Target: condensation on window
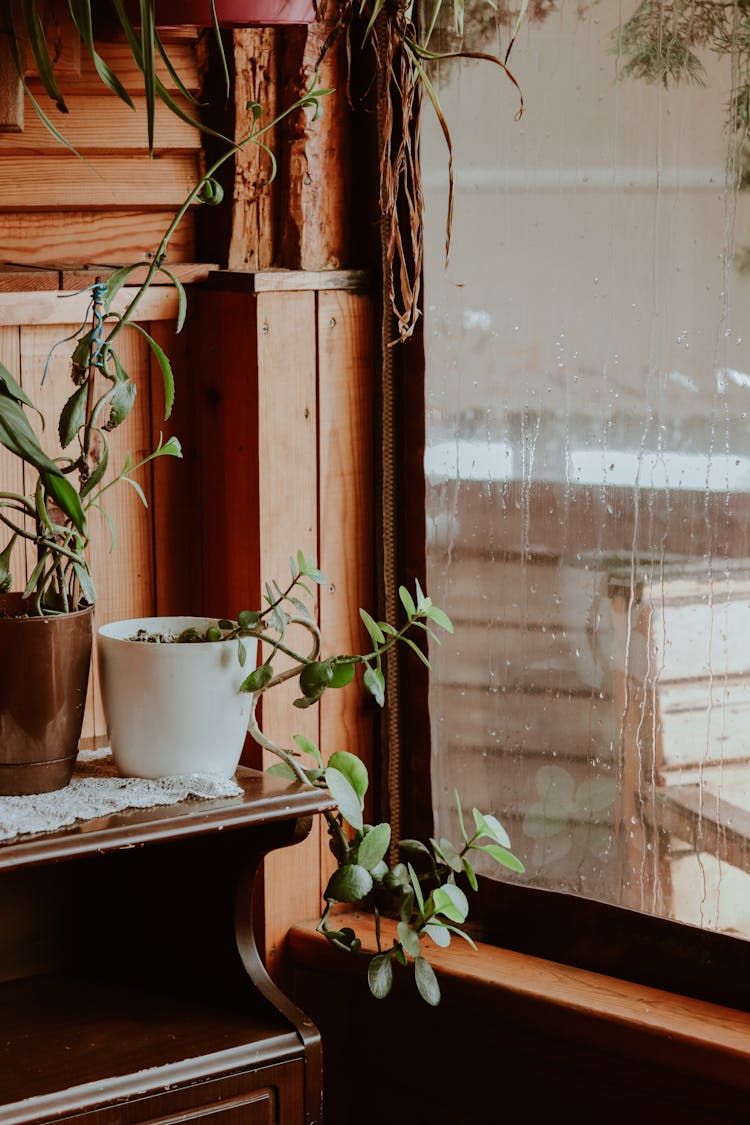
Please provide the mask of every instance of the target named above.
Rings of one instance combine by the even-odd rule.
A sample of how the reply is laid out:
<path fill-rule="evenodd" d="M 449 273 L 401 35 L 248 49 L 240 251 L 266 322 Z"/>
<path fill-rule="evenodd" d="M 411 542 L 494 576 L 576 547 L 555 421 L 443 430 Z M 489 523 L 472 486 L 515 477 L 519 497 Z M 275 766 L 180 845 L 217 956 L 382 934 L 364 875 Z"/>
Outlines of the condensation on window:
<path fill-rule="evenodd" d="M 438 835 L 458 836 L 453 795 L 499 817 L 527 871 L 516 877 L 488 862 L 484 873 L 617 903 L 713 929 L 750 936 L 750 739 L 750 322 L 750 281 L 738 264 L 750 235 L 750 207 L 744 191 L 735 192 L 725 116 L 733 78 L 728 63 L 707 58 L 710 84 L 665 87 L 622 78 L 614 38 L 628 5 L 604 0 L 585 8 L 564 4 L 523 30 L 512 59 L 526 109 L 516 122 L 516 95 L 498 68 L 470 63 L 443 65 L 435 79 L 455 143 L 457 198 L 451 260 L 445 267 L 446 160 L 440 130 L 426 119 L 421 147 L 427 206 L 426 282 L 428 591 L 453 619 L 456 633 L 430 651 L 433 790 Z M 508 29 L 500 27 L 494 47 L 503 51 Z"/>

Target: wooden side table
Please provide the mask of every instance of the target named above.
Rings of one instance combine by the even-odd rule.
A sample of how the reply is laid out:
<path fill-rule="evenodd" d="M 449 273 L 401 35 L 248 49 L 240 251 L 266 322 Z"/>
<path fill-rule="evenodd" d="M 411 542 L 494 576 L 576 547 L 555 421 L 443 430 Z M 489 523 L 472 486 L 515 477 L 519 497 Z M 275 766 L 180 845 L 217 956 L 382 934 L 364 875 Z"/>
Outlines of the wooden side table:
<path fill-rule="evenodd" d="M 0 1124 L 47 1122 L 86 1125 L 132 1125 L 194 1121 L 207 1125 L 311 1125 L 320 1121 L 322 1071 L 319 1033 L 268 978 L 255 945 L 251 903 L 253 887 L 263 855 L 303 839 L 314 815 L 334 806 L 328 794 L 242 768 L 236 776 L 244 795 L 125 812 L 0 845 Z"/>

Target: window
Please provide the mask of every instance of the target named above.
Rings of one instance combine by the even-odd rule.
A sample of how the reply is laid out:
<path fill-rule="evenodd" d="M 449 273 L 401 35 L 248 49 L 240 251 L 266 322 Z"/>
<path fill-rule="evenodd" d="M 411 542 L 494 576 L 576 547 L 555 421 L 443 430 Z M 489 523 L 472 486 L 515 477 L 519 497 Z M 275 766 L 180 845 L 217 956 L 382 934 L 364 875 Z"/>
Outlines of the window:
<path fill-rule="evenodd" d="M 725 124 L 733 74 L 729 59 L 706 58 L 709 84 L 650 85 L 623 75 L 615 35 L 635 6 L 603 0 L 584 9 L 561 3 L 540 22 L 527 22 L 511 60 L 525 98 L 525 113 L 516 123 L 516 90 L 493 68 L 472 63 L 444 66 L 437 87 L 455 142 L 457 197 L 451 262 L 444 264 L 446 188 L 444 140 L 432 121 L 425 121 L 421 152 L 428 208 L 425 287 L 427 580 L 431 597 L 455 619 L 455 637 L 431 651 L 430 709 L 433 799 L 437 834 L 456 836 L 454 793 L 500 817 L 528 871 L 522 882 L 722 933 L 750 937 L 750 429 L 750 332 L 745 332 L 750 283 L 742 268 L 743 245 L 750 242 L 750 215 L 744 193 L 733 188 L 735 154 Z M 502 55 L 509 31 L 500 21 L 495 46 Z"/>

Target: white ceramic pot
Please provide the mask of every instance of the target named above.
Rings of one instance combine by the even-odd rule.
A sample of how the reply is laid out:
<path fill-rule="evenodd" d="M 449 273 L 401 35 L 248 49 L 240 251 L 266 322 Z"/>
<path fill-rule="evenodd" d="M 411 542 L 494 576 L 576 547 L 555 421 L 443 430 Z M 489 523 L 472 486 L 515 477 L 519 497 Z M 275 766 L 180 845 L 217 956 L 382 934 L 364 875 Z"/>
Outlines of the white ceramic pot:
<path fill-rule="evenodd" d="M 244 667 L 239 666 L 237 641 L 173 644 L 131 640 L 140 628 L 156 634 L 177 634 L 192 625 L 203 631 L 217 619 L 186 617 L 155 617 L 126 620 L 101 626 L 97 633 L 100 683 L 112 755 L 121 775 L 154 778 L 200 772 L 228 778 L 235 773 L 243 747 L 252 703 L 252 694 L 239 692 L 239 686 L 256 665 L 258 643 L 246 638 L 247 660 Z"/>

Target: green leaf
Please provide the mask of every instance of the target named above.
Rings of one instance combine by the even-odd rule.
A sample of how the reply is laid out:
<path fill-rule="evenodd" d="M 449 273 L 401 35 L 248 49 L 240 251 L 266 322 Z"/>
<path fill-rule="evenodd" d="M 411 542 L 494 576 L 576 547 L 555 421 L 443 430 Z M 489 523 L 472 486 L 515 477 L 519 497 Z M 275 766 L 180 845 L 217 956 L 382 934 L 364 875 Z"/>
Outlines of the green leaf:
<path fill-rule="evenodd" d="M 74 439 L 86 420 L 86 405 L 88 393 L 88 380 L 77 388 L 64 405 L 60 413 L 58 425 L 58 431 L 61 448 L 65 449 Z"/>
<path fill-rule="evenodd" d="M 367 770 L 361 759 L 347 751 L 336 751 L 330 756 L 328 764 L 336 769 L 346 777 L 357 795 L 359 802 L 363 803 L 369 782 Z"/>
<path fill-rule="evenodd" d="M 411 864 L 407 864 L 409 875 L 419 909 L 420 913 L 424 914 L 424 909 L 425 905 L 423 893 L 417 876 Z"/>
<path fill-rule="evenodd" d="M 398 911 L 400 919 L 405 922 L 410 922 L 414 911 L 415 893 L 410 887 L 406 892 L 399 896 L 398 901 Z"/>
<path fill-rule="evenodd" d="M 356 658 L 351 657 L 333 658 L 332 669 L 332 676 L 329 686 L 332 688 L 342 688 L 348 685 L 352 680 L 355 674 Z"/>
<path fill-rule="evenodd" d="M 414 651 L 418 657 L 427 668 L 430 668 L 430 664 L 428 659 L 425 655 L 412 639 L 404 635 L 401 638 L 402 642 L 404 643 Z"/>
<path fill-rule="evenodd" d="M 329 660 L 324 661 L 313 661 L 305 665 L 299 675 L 300 688 L 304 696 L 311 699 L 319 698 L 323 689 L 327 688 L 333 676 L 333 669 Z"/>
<path fill-rule="evenodd" d="M 514 855 L 511 852 L 497 844 L 483 845 L 473 844 L 472 850 L 480 851 L 491 856 L 500 864 L 508 869 L 517 873 L 523 873 L 525 870 L 523 863 Z"/>
<path fill-rule="evenodd" d="M 388 849 L 391 838 L 391 828 L 389 823 L 380 823 L 372 828 L 370 832 L 365 835 L 357 850 L 357 862 L 373 873 L 375 868 L 380 864 Z"/>
<path fill-rule="evenodd" d="M 376 621 L 364 609 L 360 608 L 359 613 L 370 637 L 376 647 L 385 643 L 385 636 Z"/>
<path fill-rule="evenodd" d="M 28 42 L 33 54 L 36 71 L 45 91 L 55 103 L 58 110 L 67 114 L 68 110 L 57 84 L 52 63 L 47 45 L 46 38 L 38 10 L 38 4 L 32 0 L 23 0 L 23 16 Z"/>
<path fill-rule="evenodd" d="M 278 762 L 267 768 L 264 772 L 267 774 L 280 777 L 286 780 L 298 780 L 292 768 L 286 762 Z"/>
<path fill-rule="evenodd" d="M 35 410 L 36 408 L 20 386 L 13 377 L 4 365 L 0 362 L 0 390 L 6 395 L 18 402 L 26 405 Z"/>
<path fill-rule="evenodd" d="M 365 687 L 373 696 L 377 704 L 383 708 L 385 701 L 385 681 L 382 672 L 378 669 L 368 665 L 363 676 L 363 682 Z"/>
<path fill-rule="evenodd" d="M 454 628 L 452 622 L 446 613 L 440 608 L 432 605 L 427 612 L 427 616 L 439 626 L 449 633 L 454 633 Z"/>
<path fill-rule="evenodd" d="M 62 476 L 60 469 L 43 451 L 21 405 L 15 399 L 2 394 L 0 398 L 0 442 L 15 455 L 30 464 L 40 472 L 44 471 Z"/>
<path fill-rule="evenodd" d="M 404 949 L 411 957 L 416 958 L 421 955 L 421 942 L 419 936 L 406 922 L 400 921 L 397 926 L 397 931 L 398 937 Z"/>
<path fill-rule="evenodd" d="M 293 739 L 301 751 L 312 756 L 322 767 L 322 758 L 319 749 L 312 741 L 301 735 L 294 735 Z"/>
<path fill-rule="evenodd" d="M 415 585 L 417 598 L 416 605 L 416 609 L 417 613 L 425 613 L 432 608 L 431 600 L 424 593 L 418 580 L 419 579 L 415 579 Z"/>
<path fill-rule="evenodd" d="M 88 605 L 94 605 L 97 599 L 96 591 L 92 577 L 86 566 L 77 562 L 73 562 L 73 568 L 79 583 L 82 595 Z"/>
<path fill-rule="evenodd" d="M 458 790 L 454 789 L 454 794 L 460 830 L 464 843 L 468 843 L 469 838 L 466 830 Z"/>
<path fill-rule="evenodd" d="M 441 948 L 447 948 L 451 942 L 450 933 L 447 926 L 436 922 L 432 922 L 424 926 L 423 932 L 427 934 L 434 943 L 436 945 Z"/>
<path fill-rule="evenodd" d="M 128 417 L 136 400 L 137 386 L 128 380 L 118 382 L 113 390 L 109 401 L 110 409 L 108 417 L 103 427 L 107 432 L 116 429 Z M 160 452 L 164 452 L 163 448 Z"/>
<path fill-rule="evenodd" d="M 5 593 L 9 592 L 12 586 L 12 575 L 10 571 L 10 563 L 14 546 L 18 537 L 13 533 L 7 545 L 0 554 L 0 593 Z"/>
<path fill-rule="evenodd" d="M 462 857 L 462 865 L 468 881 L 473 891 L 478 892 L 478 884 L 476 875 L 473 868 L 466 857 Z"/>
<path fill-rule="evenodd" d="M 402 603 L 407 614 L 410 619 L 416 615 L 416 608 L 410 593 L 406 587 L 402 585 L 399 588 L 399 595 Z"/>
<path fill-rule="evenodd" d="M 184 325 L 187 311 L 187 298 L 185 288 L 179 278 L 171 271 L 162 265 L 160 268 L 160 272 L 164 273 L 171 281 L 178 295 L 178 313 L 175 328 L 176 333 L 180 333 Z"/>
<path fill-rule="evenodd" d="M 243 610 L 238 614 L 237 623 L 238 626 L 243 629 L 252 629 L 258 625 L 260 618 L 259 612 L 255 611 Z"/>
<path fill-rule="evenodd" d="M 105 286 L 103 301 L 105 311 L 109 313 L 112 302 L 117 293 L 123 288 L 131 274 L 136 270 L 140 268 L 143 263 L 134 263 L 113 271 L 108 277 Z"/>
<path fill-rule="evenodd" d="M 141 485 L 136 481 L 128 476 L 123 476 L 121 479 L 126 483 L 131 486 L 139 497 L 144 507 L 148 508 L 148 501 Z"/>
<path fill-rule="evenodd" d="M 129 326 L 139 332 L 146 340 L 156 360 L 162 375 L 165 403 L 164 416 L 165 421 L 170 417 L 174 402 L 174 378 L 170 361 L 165 352 L 147 331 L 138 323 L 129 321 Z"/>
<path fill-rule="evenodd" d="M 370 873 L 363 867 L 357 864 L 346 864 L 338 869 L 331 877 L 325 890 L 324 897 L 327 901 L 354 903 L 358 902 L 365 898 L 372 890 L 373 882 Z"/>
<path fill-rule="evenodd" d="M 368 965 L 368 983 L 371 994 L 378 999 L 384 999 L 391 992 L 393 977 L 393 973 L 390 953 L 375 955 Z"/>
<path fill-rule="evenodd" d="M 88 534 L 85 516 L 78 493 L 68 480 L 61 476 L 42 472 L 41 477 L 45 490 L 54 500 L 71 521 L 76 529 L 86 538 Z"/>
<path fill-rule="evenodd" d="M 439 842 L 431 839 L 432 846 L 440 858 L 455 872 L 460 873 L 463 869 L 461 857 L 450 840 L 446 838 L 440 838 Z"/>
<path fill-rule="evenodd" d="M 480 837 L 487 836 L 499 844 L 506 848 L 510 848 L 510 840 L 507 833 L 498 820 L 493 816 L 489 814 L 482 814 L 477 808 L 473 808 L 472 811 L 477 831 Z"/>
<path fill-rule="evenodd" d="M 337 804 L 341 817 L 356 829 L 362 830 L 363 826 L 362 807 L 361 800 L 347 777 L 336 768 L 329 765 L 324 774 L 326 784 Z"/>
<path fill-rule="evenodd" d="M 430 897 L 434 913 L 443 915 L 451 921 L 462 923 L 466 918 L 469 911 L 469 904 L 463 891 L 454 884 L 446 883 L 433 891 Z"/>
<path fill-rule="evenodd" d="M 400 856 L 411 857 L 415 862 L 419 859 L 424 859 L 430 862 L 432 858 L 429 850 L 421 841 L 407 838 L 399 841 L 398 847 Z"/>
<path fill-rule="evenodd" d="M 239 687 L 239 692 L 258 692 L 263 690 L 273 677 L 273 668 L 269 662 L 265 662 L 252 671 L 245 679 Z"/>
<path fill-rule="evenodd" d="M 415 961 L 415 980 L 419 993 L 426 1002 L 432 1006 L 437 1006 L 440 1001 L 440 990 L 437 978 L 432 967 L 424 956 L 419 956 Z"/>
<path fill-rule="evenodd" d="M 92 23 L 91 0 L 69 0 L 69 7 L 80 36 L 93 62 L 99 78 L 107 88 L 130 107 L 134 108 L 133 101 L 119 79 L 101 57 L 95 49 Z M 143 0 L 142 6 L 149 6 L 148 0 Z M 150 148 L 153 148 L 150 137 Z"/>

